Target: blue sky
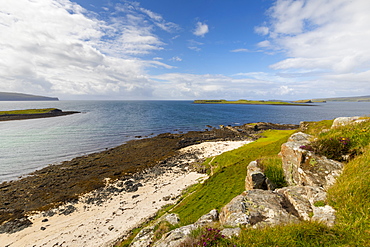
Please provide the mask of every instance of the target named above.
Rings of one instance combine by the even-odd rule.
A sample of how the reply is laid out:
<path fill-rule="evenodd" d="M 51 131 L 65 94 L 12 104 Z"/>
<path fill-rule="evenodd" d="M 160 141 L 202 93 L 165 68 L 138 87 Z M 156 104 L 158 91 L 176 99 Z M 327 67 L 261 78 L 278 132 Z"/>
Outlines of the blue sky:
<path fill-rule="evenodd" d="M 123 100 L 140 99 L 178 99 L 182 100 L 205 99 L 282 99 L 287 100 L 330 97 L 370 95 L 370 14 L 370 0 L 190 0 L 185 1 L 157 0 L 130 1 L 122 0 L 18 0 L 0 2 L 0 91 L 29 93 L 40 95 L 56 96 L 62 99 L 112 99 Z"/>

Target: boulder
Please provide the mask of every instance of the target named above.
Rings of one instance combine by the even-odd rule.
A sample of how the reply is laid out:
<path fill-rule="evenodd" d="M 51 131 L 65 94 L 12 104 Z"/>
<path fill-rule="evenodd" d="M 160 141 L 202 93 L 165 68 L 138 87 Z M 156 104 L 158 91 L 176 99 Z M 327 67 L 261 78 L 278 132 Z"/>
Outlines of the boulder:
<path fill-rule="evenodd" d="M 334 120 L 332 125 L 331 128 L 335 128 L 343 126 L 350 124 L 357 123 L 364 121 L 365 121 L 364 119 L 360 119 L 360 117 L 359 116 L 356 116 L 352 117 L 339 117 L 335 119 Z"/>
<path fill-rule="evenodd" d="M 337 161 L 332 160 L 328 159 L 324 156 L 318 156 L 311 152 L 306 152 L 303 161 L 299 166 L 298 170 L 299 174 L 296 180 L 296 184 L 301 185 L 318 186 L 323 188 L 326 190 L 330 187 L 335 183 L 336 179 L 341 173 L 343 169 L 343 164 Z"/>
<path fill-rule="evenodd" d="M 185 226 L 175 229 L 171 231 L 165 235 L 158 241 L 152 246 L 163 247 L 173 247 L 177 246 L 186 241 L 189 234 L 194 230 L 200 227 L 203 227 L 211 224 L 214 222 L 218 221 L 218 212 L 215 208 L 209 212 L 209 213 L 202 216 L 193 224 Z M 168 216 L 164 218 L 167 219 L 169 215 Z M 176 215 L 174 214 L 169 214 L 171 215 Z M 170 218 L 175 217 L 173 216 Z"/>
<path fill-rule="evenodd" d="M 311 216 L 314 215 L 314 206 L 316 202 L 321 201 L 325 201 L 326 197 L 326 193 L 321 187 L 303 186 L 293 186 L 289 187 L 286 187 L 276 190 L 276 192 L 285 196 L 290 203 L 296 210 L 300 219 L 305 220 L 311 220 Z"/>
<path fill-rule="evenodd" d="M 151 243 L 152 245 L 154 234 L 154 230 L 155 226 L 153 224 L 152 226 L 146 227 L 141 230 L 134 238 L 129 246 L 132 247 L 145 247 L 150 246 Z"/>
<path fill-rule="evenodd" d="M 328 159 L 323 156 L 319 156 L 301 147 L 309 144 L 310 135 L 299 132 L 291 136 L 288 141 L 282 145 L 280 155 L 281 156 L 285 179 L 290 186 L 299 185 L 319 186 L 326 189 L 332 185 L 340 174 L 343 167 L 343 163 Z"/>
<path fill-rule="evenodd" d="M 157 225 L 159 225 L 161 222 L 166 221 L 172 225 L 174 225 L 178 224 L 180 220 L 178 215 L 173 213 L 172 214 L 168 214 L 164 215 L 151 224 L 151 225 L 144 228 L 138 233 L 132 241 L 130 245 L 130 247 L 145 247 L 149 246 L 153 243 L 154 239 L 154 231 Z"/>
<path fill-rule="evenodd" d="M 258 165 L 257 161 L 251 161 L 247 167 L 247 175 L 245 181 L 245 188 L 246 190 L 259 189 L 267 189 L 266 180 L 266 176 L 258 166 Z"/>
<path fill-rule="evenodd" d="M 171 213 L 173 214 L 169 214 L 164 216 L 164 220 L 168 222 L 172 225 L 176 225 L 179 224 L 180 220 L 179 216 L 177 215 L 179 214 Z"/>
<path fill-rule="evenodd" d="M 282 144 L 281 148 L 281 152 L 279 154 L 282 158 L 282 163 L 284 174 L 286 180 L 289 185 L 294 185 L 298 184 L 299 171 L 298 170 L 299 166 L 304 158 L 303 153 L 308 152 L 300 147 L 304 146 L 309 144 L 309 140 L 312 136 L 299 132 L 294 134 L 290 137 L 286 143 Z"/>
<path fill-rule="evenodd" d="M 241 232 L 241 228 L 237 227 L 235 228 L 223 228 L 225 229 L 221 230 L 221 234 L 226 237 L 229 238 L 231 238 L 233 236 L 239 236 L 240 232 Z"/>
<path fill-rule="evenodd" d="M 210 225 L 210 224 L 219 220 L 219 215 L 217 210 L 215 209 L 214 209 L 209 212 L 209 213 L 202 216 L 197 220 L 194 224 L 199 227 L 202 226 Z"/>
<path fill-rule="evenodd" d="M 160 240 L 155 243 L 154 243 L 153 247 L 176 247 L 185 242 L 187 238 L 187 236 L 194 230 L 198 227 L 193 224 L 190 225 L 184 226 L 173 230 L 168 233 L 161 238 Z"/>
<path fill-rule="evenodd" d="M 290 204 L 283 196 L 272 191 L 268 191 L 256 189 L 252 190 L 246 191 L 244 193 L 236 197 L 221 210 L 220 217 L 220 223 L 225 226 L 229 227 L 248 226 L 258 227 L 268 225 L 274 225 L 298 222 L 297 214 L 294 209 Z"/>
<path fill-rule="evenodd" d="M 313 207 L 313 216 L 311 220 L 320 222 L 325 224 L 330 227 L 334 226 L 336 218 L 335 214 L 336 210 L 331 207 L 332 206 L 326 205 L 322 207 Z"/>

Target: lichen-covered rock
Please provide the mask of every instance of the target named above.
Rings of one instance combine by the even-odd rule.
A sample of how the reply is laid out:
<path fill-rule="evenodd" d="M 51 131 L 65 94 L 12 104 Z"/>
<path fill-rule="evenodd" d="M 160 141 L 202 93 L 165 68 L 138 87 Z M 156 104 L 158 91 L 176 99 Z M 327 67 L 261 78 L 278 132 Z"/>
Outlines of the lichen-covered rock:
<path fill-rule="evenodd" d="M 361 120 L 359 116 L 355 116 L 353 117 L 339 117 L 335 119 L 334 120 L 332 125 L 331 128 L 335 128 L 343 126 L 350 124 L 357 123 L 364 121 L 366 121 L 362 119 Z"/>
<path fill-rule="evenodd" d="M 267 189 L 266 181 L 266 177 L 265 175 L 259 167 L 257 161 L 251 161 L 247 167 L 247 175 L 245 181 L 245 188 L 246 190 L 257 189 Z"/>
<path fill-rule="evenodd" d="M 300 132 L 291 136 L 288 141 L 282 145 L 280 155 L 281 156 L 285 179 L 290 186 L 299 185 L 319 186 L 326 189 L 332 185 L 340 174 L 342 170 L 343 166 L 340 162 L 328 159 L 322 156 L 318 156 L 302 147 L 309 144 L 310 136 Z"/>
<path fill-rule="evenodd" d="M 236 197 L 228 204 L 222 208 L 220 215 L 220 223 L 225 226 L 233 227 L 242 226 L 252 226 L 256 227 L 270 225 L 284 224 L 294 222 L 298 222 L 297 214 L 289 203 L 283 196 L 274 192 L 256 189 L 254 190 L 245 191 L 243 194 Z"/>
<path fill-rule="evenodd" d="M 296 180 L 296 184 L 300 185 L 317 186 L 322 187 L 326 190 L 335 183 L 336 179 L 342 172 L 343 168 L 343 164 L 339 162 L 329 159 L 324 156 L 318 156 L 311 152 L 304 153 L 304 158 L 298 169 L 299 175 Z"/>
<path fill-rule="evenodd" d="M 179 223 L 180 222 L 180 218 L 179 218 L 178 214 L 172 213 L 173 214 L 169 214 L 164 216 L 164 220 L 168 222 L 172 225 L 175 225 Z"/>
<path fill-rule="evenodd" d="M 235 228 L 224 228 L 220 233 L 225 237 L 229 238 L 233 236 L 239 236 L 240 232 L 241 232 L 241 228 L 237 227 Z"/>
<path fill-rule="evenodd" d="M 280 154 L 282 158 L 282 164 L 286 181 L 290 185 L 294 185 L 299 184 L 299 172 L 298 170 L 299 166 L 303 161 L 304 157 L 303 153 L 308 152 L 300 147 L 304 146 L 309 144 L 309 140 L 312 136 L 299 132 L 294 134 L 290 137 L 286 143 L 282 144 Z"/>
<path fill-rule="evenodd" d="M 151 225 L 144 228 L 138 233 L 132 241 L 130 245 L 130 247 L 145 247 L 149 246 L 153 243 L 154 239 L 154 230 L 157 225 L 164 221 L 166 221 L 172 225 L 174 225 L 178 224 L 180 220 L 178 215 L 173 213 L 171 214 L 167 214 L 161 217 L 151 224 Z"/>
<path fill-rule="evenodd" d="M 182 243 L 186 241 L 186 237 L 194 230 L 198 227 L 193 224 L 185 226 L 173 230 L 168 233 L 161 238 L 160 240 L 155 243 L 154 243 L 153 247 L 176 247 L 180 245 Z"/>
<path fill-rule="evenodd" d="M 332 206 L 326 205 L 322 207 L 313 207 L 313 216 L 311 220 L 320 222 L 325 224 L 330 227 L 333 226 L 334 226 L 336 218 L 335 214 L 336 210 L 331 207 Z"/>
<path fill-rule="evenodd" d="M 200 226 L 205 226 L 210 224 L 219 220 L 219 214 L 217 210 L 215 209 L 214 209 L 209 212 L 209 213 L 202 216 L 197 220 L 194 224 L 199 227 Z"/>
<path fill-rule="evenodd" d="M 305 186 L 292 186 L 290 187 L 285 187 L 277 190 L 276 192 L 285 196 L 295 209 L 298 214 L 300 219 L 305 220 L 311 220 L 311 216 L 313 215 L 313 211 L 314 205 L 317 201 L 325 201 L 326 197 L 326 193 L 323 189 L 319 187 Z"/>
<path fill-rule="evenodd" d="M 152 226 L 146 227 L 141 230 L 135 237 L 132 241 L 130 245 L 130 247 L 145 247 L 150 246 L 150 245 L 153 241 L 154 234 L 154 230 L 155 226 L 154 225 Z"/>

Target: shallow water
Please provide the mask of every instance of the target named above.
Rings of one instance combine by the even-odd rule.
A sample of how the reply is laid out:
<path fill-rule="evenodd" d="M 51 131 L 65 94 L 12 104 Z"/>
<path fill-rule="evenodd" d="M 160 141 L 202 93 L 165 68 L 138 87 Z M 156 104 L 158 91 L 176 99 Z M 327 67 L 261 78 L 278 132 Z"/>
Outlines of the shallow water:
<path fill-rule="evenodd" d="M 348 116 L 365 115 L 370 113 L 370 103 L 366 102 L 353 103 L 331 102 L 314 106 L 284 106 L 262 105 L 202 105 L 194 104 L 190 101 L 51 101 L 47 102 L 0 102 L 0 110 L 43 108 L 55 107 L 67 111 L 79 111 L 83 113 L 60 117 L 14 121 L 0 122 L 0 182 L 13 179 L 50 164 L 68 160 L 77 156 L 102 150 L 119 145 L 138 136 L 152 136 L 160 133 L 196 130 L 203 130 L 209 125 L 213 126 L 224 125 L 236 125 L 253 122 L 266 122 L 299 124 L 300 121 L 316 121 L 324 119 L 331 119 L 342 116 Z"/>

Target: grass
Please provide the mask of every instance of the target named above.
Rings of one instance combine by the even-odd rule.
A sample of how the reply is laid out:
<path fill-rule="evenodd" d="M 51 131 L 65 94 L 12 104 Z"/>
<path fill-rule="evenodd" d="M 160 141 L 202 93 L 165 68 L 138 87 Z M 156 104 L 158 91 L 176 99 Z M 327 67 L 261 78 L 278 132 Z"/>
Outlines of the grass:
<path fill-rule="evenodd" d="M 32 109 L 20 110 L 4 111 L 0 111 L 0 115 L 8 115 L 25 114 L 39 114 L 48 113 L 52 111 L 52 110 L 56 110 L 56 108 L 46 108 L 42 109 Z"/>
<path fill-rule="evenodd" d="M 244 104 L 263 105 L 296 105 L 307 106 L 307 104 L 292 103 L 280 101 L 267 101 L 259 100 L 261 101 L 253 100 L 246 100 L 243 99 L 234 101 L 222 100 L 196 100 L 192 103 L 197 104 Z"/>
<path fill-rule="evenodd" d="M 313 222 L 302 222 L 299 224 L 271 227 L 260 229 L 244 229 L 239 237 L 232 239 L 233 244 L 237 246 L 326 246 L 370 246 L 370 195 L 369 191 L 370 185 L 370 121 L 355 125 L 351 125 L 320 133 L 319 126 L 326 130 L 328 121 L 321 121 L 313 124 L 308 130 L 311 134 L 314 129 L 318 134 L 316 136 L 323 139 L 338 136 L 347 136 L 353 140 L 352 146 L 362 150 L 355 158 L 346 163 L 343 173 L 337 180 L 334 186 L 329 189 L 328 194 L 328 204 L 338 210 L 336 214 L 337 218 L 336 225 L 332 228 Z M 323 203 L 317 206 L 324 206 L 324 201 Z M 221 244 L 217 246 L 230 246 Z"/>
<path fill-rule="evenodd" d="M 194 192 L 183 199 L 171 212 L 179 214 L 181 221 L 181 225 L 185 225 L 193 223 L 201 216 L 207 213 L 213 209 L 219 209 L 225 205 L 233 198 L 243 192 L 245 187 L 246 167 L 252 161 L 262 156 L 276 155 L 280 150 L 281 144 L 285 142 L 290 135 L 295 131 L 293 130 L 270 130 L 263 133 L 267 138 L 261 138 L 254 142 L 237 149 L 222 154 L 218 156 L 213 160 L 212 164 L 216 166 L 214 170 L 214 175 L 209 178 L 205 183 L 199 184 Z M 207 159 L 205 163 L 210 162 Z"/>
<path fill-rule="evenodd" d="M 277 188 L 281 188 L 287 186 L 287 183 L 284 176 L 284 171 L 282 167 L 282 158 L 277 155 L 273 156 L 269 156 L 263 157 L 258 162 L 267 178 L 277 186 Z"/>
<path fill-rule="evenodd" d="M 346 163 L 342 174 L 328 192 L 327 200 L 318 202 L 317 206 L 324 206 L 328 204 L 337 210 L 336 215 L 337 219 L 334 227 L 328 227 L 320 223 L 304 221 L 298 224 L 281 225 L 259 229 L 248 228 L 242 229 L 241 234 L 229 240 L 223 239 L 213 242 L 211 246 L 250 246 L 254 247 L 273 246 L 301 247 L 342 246 L 370 246 L 370 121 L 355 125 L 351 125 L 329 130 L 333 120 L 324 120 L 317 122 L 306 122 L 307 126 L 305 132 L 313 135 L 320 140 L 325 140 L 338 137 L 344 137 L 351 140 L 351 148 L 358 150 L 353 158 Z M 204 184 L 199 184 L 190 188 L 188 192 L 181 202 L 173 208 L 167 210 L 180 214 L 181 225 L 186 225 L 194 222 L 201 216 L 215 208 L 219 209 L 244 190 L 244 182 L 246 174 L 246 167 L 250 161 L 260 159 L 266 174 L 269 168 L 274 171 L 267 176 L 279 178 L 279 160 L 275 155 L 280 151 L 280 147 L 294 131 L 265 131 L 266 138 L 259 139 L 255 142 L 205 161 L 203 167 L 208 171 L 212 170 L 213 174 Z M 190 243 L 195 243 L 200 234 L 197 234 Z M 197 246 L 195 245 L 183 245 L 187 246 Z"/>

